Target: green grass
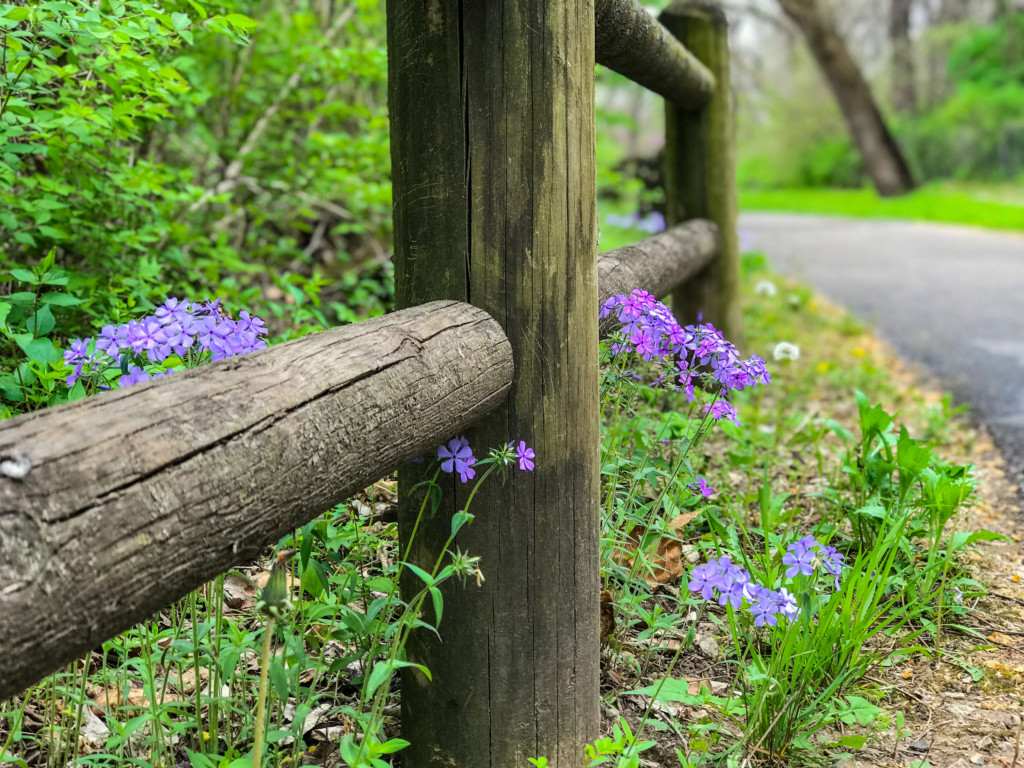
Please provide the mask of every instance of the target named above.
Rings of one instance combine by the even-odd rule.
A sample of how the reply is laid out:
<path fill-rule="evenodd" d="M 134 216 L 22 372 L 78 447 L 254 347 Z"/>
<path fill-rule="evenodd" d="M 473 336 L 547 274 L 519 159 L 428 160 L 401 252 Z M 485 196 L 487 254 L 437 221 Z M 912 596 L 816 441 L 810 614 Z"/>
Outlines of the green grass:
<path fill-rule="evenodd" d="M 1024 231 L 1024 190 L 1019 186 L 975 186 L 944 184 L 926 186 L 911 194 L 897 198 L 880 198 L 872 189 L 816 189 L 742 190 L 739 195 L 741 210 L 746 211 L 778 211 L 874 218 L 899 219 L 963 224 L 995 229 Z"/>

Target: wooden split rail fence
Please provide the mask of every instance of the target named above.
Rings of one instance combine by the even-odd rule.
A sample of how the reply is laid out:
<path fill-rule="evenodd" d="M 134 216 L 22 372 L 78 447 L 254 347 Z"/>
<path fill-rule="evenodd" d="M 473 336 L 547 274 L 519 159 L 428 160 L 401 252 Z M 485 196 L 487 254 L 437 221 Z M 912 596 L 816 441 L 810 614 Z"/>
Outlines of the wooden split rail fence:
<path fill-rule="evenodd" d="M 656 19 L 630 0 L 388 0 L 389 101 L 392 129 L 397 312 L 155 381 L 13 419 L 0 425 L 0 701 L 14 694 L 233 566 L 251 560 L 279 538 L 396 468 L 400 479 L 399 535 L 404 538 L 415 510 L 409 491 L 421 470 L 409 462 L 458 432 L 482 450 L 515 438 L 535 447 L 537 470 L 482 488 L 474 504 L 476 521 L 459 533 L 459 547 L 482 558 L 484 585 L 447 588 L 442 637 L 414 632 L 407 654 L 434 671 L 432 684 L 411 673 L 402 679 L 403 765 L 517 768 L 539 754 L 559 768 L 582 766 L 582 745 L 599 735 L 599 496 L 598 307 L 606 297 L 640 288 L 671 298 L 682 321 L 703 313 L 735 338 L 740 331 L 736 296 L 738 273 L 726 24 L 719 9 L 701 1 L 679 0 Z M 666 97 L 666 187 L 668 231 L 597 257 L 593 72 L 596 60 Z M 450 523 L 442 513 L 411 544 L 409 559 L 432 563 Z M 466 495 L 453 481 L 445 502 L 453 513 Z"/>

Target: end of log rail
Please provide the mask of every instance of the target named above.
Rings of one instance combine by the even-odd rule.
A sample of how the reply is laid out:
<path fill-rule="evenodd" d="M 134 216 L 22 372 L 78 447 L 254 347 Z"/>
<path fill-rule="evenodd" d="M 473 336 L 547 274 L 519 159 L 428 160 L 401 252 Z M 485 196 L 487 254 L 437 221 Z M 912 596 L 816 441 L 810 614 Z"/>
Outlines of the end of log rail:
<path fill-rule="evenodd" d="M 713 262 L 720 249 L 720 235 L 716 224 L 705 220 L 691 220 L 634 244 L 601 254 L 598 259 L 599 304 L 617 294 L 628 294 L 639 287 L 661 298 L 700 273 Z M 600 334 L 605 336 L 616 324 L 616 318 L 611 316 L 600 321 Z"/>
<path fill-rule="evenodd" d="M 47 674 L 173 602 L 235 564 L 251 561 L 268 545 L 471 423 L 504 400 L 513 375 L 511 347 L 497 322 L 479 308 L 443 300 L 307 337 L 258 352 L 0 423 L 0 700 L 15 695 Z"/>
<path fill-rule="evenodd" d="M 699 109 L 708 103 L 716 88 L 715 78 L 711 71 L 676 38 L 636 0 L 597 0 L 595 7 L 595 39 L 596 61 L 669 100 L 682 109 Z"/>

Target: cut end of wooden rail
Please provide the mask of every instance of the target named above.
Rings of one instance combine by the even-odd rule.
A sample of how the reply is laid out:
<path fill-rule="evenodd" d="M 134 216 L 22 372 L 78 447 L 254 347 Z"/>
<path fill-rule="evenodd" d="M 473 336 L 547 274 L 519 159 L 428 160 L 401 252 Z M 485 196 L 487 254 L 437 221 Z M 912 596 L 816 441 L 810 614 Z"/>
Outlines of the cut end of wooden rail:
<path fill-rule="evenodd" d="M 602 64 L 671 101 L 679 108 L 696 110 L 707 104 L 716 88 L 715 78 L 709 69 L 678 40 L 636 0 L 597 0 L 595 8 L 595 43 L 597 63 Z"/>
<path fill-rule="evenodd" d="M 481 309 L 457 302 L 435 302 L 340 329 L 322 332 L 258 352 L 17 418 L 0 426 L 0 701 L 11 696 L 238 563 L 252 560 L 266 546 L 469 425 L 503 401 L 514 374 L 511 347 L 497 322 Z"/>

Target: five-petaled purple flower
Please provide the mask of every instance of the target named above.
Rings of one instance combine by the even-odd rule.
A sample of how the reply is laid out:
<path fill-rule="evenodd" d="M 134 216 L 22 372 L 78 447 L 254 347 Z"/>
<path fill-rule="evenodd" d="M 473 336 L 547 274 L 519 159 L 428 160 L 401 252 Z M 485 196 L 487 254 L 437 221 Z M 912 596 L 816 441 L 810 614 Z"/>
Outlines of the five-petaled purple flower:
<path fill-rule="evenodd" d="M 265 348 L 266 326 L 261 319 L 242 310 L 236 322 L 219 308 L 219 299 L 204 303 L 191 303 L 174 298 L 170 298 L 151 315 L 132 320 L 120 326 L 108 325 L 102 329 L 94 344 L 95 353 L 89 355 L 87 349 L 90 339 L 72 340 L 68 351 L 64 353 L 64 361 L 74 369 L 66 382 L 70 388 L 78 378 L 93 376 L 118 367 L 123 354 L 129 355 L 129 367 L 140 371 L 119 376 L 119 386 L 126 386 L 159 376 L 160 372 L 146 373 L 145 366 L 163 362 L 175 354 L 184 361 L 199 362 L 205 354 L 216 360 Z M 101 380 L 100 387 L 105 387 L 108 375 Z"/>
<path fill-rule="evenodd" d="M 783 564 L 790 566 L 786 571 L 787 578 L 794 578 L 798 573 L 808 577 L 813 573 L 816 556 L 814 552 L 808 547 L 804 541 L 798 541 L 789 545 L 787 552 L 783 558 Z"/>
<path fill-rule="evenodd" d="M 525 441 L 520 441 L 516 448 L 517 456 L 519 463 L 519 469 L 522 471 L 532 471 L 535 467 L 534 461 L 535 457 L 535 452 L 526 445 Z"/>
<path fill-rule="evenodd" d="M 472 467 L 476 460 L 466 439 L 462 437 L 455 437 L 449 441 L 447 445 L 438 446 L 437 455 L 442 461 L 441 470 L 447 474 L 457 473 L 464 484 L 475 476 L 475 471 Z"/>
<path fill-rule="evenodd" d="M 715 493 L 714 488 L 708 485 L 704 477 L 698 476 L 696 482 L 690 483 L 688 487 L 697 491 L 702 497 L 709 498 Z"/>

